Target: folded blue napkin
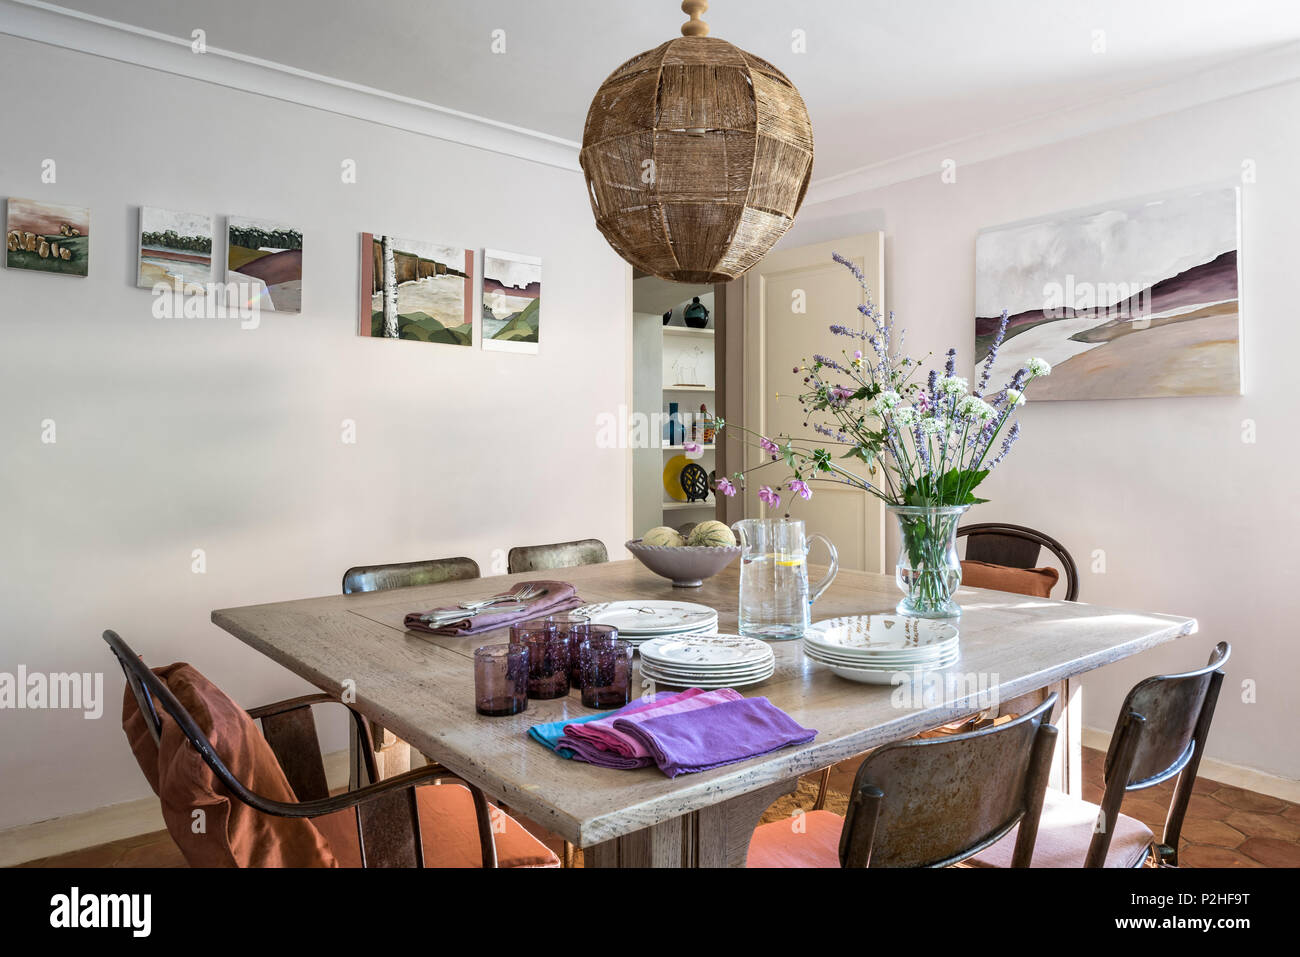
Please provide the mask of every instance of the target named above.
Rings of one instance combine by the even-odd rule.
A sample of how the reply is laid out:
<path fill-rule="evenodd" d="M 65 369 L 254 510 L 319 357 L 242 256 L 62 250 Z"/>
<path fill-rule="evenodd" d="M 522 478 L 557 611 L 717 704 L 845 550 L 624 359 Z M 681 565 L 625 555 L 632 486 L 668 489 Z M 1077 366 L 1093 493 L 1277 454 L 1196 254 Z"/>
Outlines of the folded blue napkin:
<path fill-rule="evenodd" d="M 614 711 L 599 711 L 581 718 L 568 718 L 552 722 L 533 725 L 528 730 L 528 735 L 541 744 L 565 759 L 573 759 L 574 753 L 570 748 L 557 748 L 557 743 L 564 733 L 564 728 L 569 725 L 584 723 L 603 718 L 610 718 L 620 714 L 624 711 L 645 704 L 644 699 L 636 698 L 625 707 Z M 670 695 L 670 692 L 659 692 L 654 696 L 655 700 Z"/>

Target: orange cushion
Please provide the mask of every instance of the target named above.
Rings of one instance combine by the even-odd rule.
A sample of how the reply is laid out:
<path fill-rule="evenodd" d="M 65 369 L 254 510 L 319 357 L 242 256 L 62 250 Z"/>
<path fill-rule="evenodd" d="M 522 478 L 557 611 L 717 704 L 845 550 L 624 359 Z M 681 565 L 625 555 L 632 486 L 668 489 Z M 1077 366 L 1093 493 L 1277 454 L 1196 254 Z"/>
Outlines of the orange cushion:
<path fill-rule="evenodd" d="M 761 825 L 753 833 L 747 859 L 747 868 L 840 868 L 839 843 L 844 820 L 841 816 L 827 810 L 818 810 Z"/>
<path fill-rule="evenodd" d="M 1059 579 L 1059 571 L 1050 567 L 1023 569 L 971 560 L 962 560 L 962 584 L 969 587 L 982 588 L 1046 598 L 1050 596 L 1052 589 Z"/>
<path fill-rule="evenodd" d="M 1030 867 L 1083 868 L 1100 809 L 1098 805 L 1075 798 L 1053 789 L 1047 790 Z M 1106 868 L 1126 868 L 1138 866 L 1155 836 L 1143 823 L 1120 813 L 1105 862 Z M 1018 826 L 999 841 L 966 862 L 970 866 L 1010 867 Z"/>
<path fill-rule="evenodd" d="M 482 859 L 477 828 L 477 820 L 470 791 L 462 785 L 449 783 L 417 787 L 417 798 L 426 867 L 451 868 L 480 868 Z M 511 817 L 498 810 L 493 812 L 498 867 L 554 867 L 559 865 L 559 858 Z M 348 809 L 314 819 L 314 823 L 326 837 L 341 867 L 361 867 L 361 859 L 355 810 Z"/>
<path fill-rule="evenodd" d="M 137 760 L 160 801 L 168 831 L 192 867 L 335 867 L 337 862 L 325 839 L 308 819 L 276 817 L 259 812 L 229 794 L 169 714 L 158 704 L 162 727 L 157 745 L 128 685 L 124 699 L 122 724 Z M 200 727 L 235 778 L 256 795 L 289 803 L 298 801 L 267 741 L 247 713 L 189 664 L 177 663 L 154 671 Z"/>

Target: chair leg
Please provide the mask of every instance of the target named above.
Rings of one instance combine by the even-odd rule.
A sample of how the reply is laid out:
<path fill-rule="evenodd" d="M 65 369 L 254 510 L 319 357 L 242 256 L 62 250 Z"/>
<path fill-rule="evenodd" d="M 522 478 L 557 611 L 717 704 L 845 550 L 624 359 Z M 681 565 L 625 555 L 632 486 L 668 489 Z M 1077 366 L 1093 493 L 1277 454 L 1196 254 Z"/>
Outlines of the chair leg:
<path fill-rule="evenodd" d="M 824 809 L 829 789 L 829 782 L 832 769 L 830 766 L 821 771 L 819 781 L 817 797 L 812 810 L 820 810 Z"/>
<path fill-rule="evenodd" d="M 567 869 L 575 867 L 575 846 L 566 839 L 563 844 L 562 867 Z"/>

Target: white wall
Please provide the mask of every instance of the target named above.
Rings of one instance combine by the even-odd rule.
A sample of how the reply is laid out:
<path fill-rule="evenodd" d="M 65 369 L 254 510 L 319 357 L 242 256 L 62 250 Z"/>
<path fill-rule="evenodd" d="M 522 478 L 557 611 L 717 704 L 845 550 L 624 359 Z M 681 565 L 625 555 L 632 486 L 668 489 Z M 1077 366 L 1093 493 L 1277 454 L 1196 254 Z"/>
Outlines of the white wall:
<path fill-rule="evenodd" d="M 1201 633 L 1099 671 L 1085 681 L 1085 724 L 1110 731 L 1127 688 L 1146 675 L 1201 666 L 1215 641 L 1230 640 L 1235 649 L 1207 748 L 1209 756 L 1293 779 L 1300 778 L 1300 748 L 1296 743 L 1300 641 L 1296 625 L 1296 535 L 1300 525 L 1297 367 L 1300 345 L 1295 289 L 1300 239 L 1295 223 L 1300 193 L 1295 167 L 1300 151 L 1300 85 L 1292 84 L 958 169 L 956 184 L 942 184 L 939 173 L 805 209 L 784 243 L 800 245 L 871 229 L 886 230 L 889 303 L 906 329 L 912 355 L 956 346 L 967 363 L 973 351 L 974 243 L 978 229 L 1053 212 L 1214 181 L 1240 180 L 1243 159 L 1255 160 L 1258 182 L 1242 187 L 1246 393 L 1245 397 L 1072 402 L 1029 402 L 1023 413 L 1024 437 L 980 493 L 992 500 L 971 513 L 975 520 L 1005 520 L 1040 528 L 1060 538 L 1082 566 L 1081 599 L 1095 604 L 1196 616 Z M 1258 442 L 1242 443 L 1243 419 L 1257 423 Z M 1242 681 L 1256 682 L 1258 703 L 1243 703 Z M 1089 570 L 1096 549 L 1105 551 L 1106 574 Z"/>
<path fill-rule="evenodd" d="M 628 455 L 595 447 L 595 416 L 628 401 L 629 274 L 593 226 L 580 174 L 0 35 L 0 193 L 91 207 L 91 262 L 88 280 L 0 269 L 0 529 L 0 671 L 104 671 L 108 705 L 98 722 L 64 711 L 0 711 L 0 828 L 148 795 L 119 726 L 122 679 L 99 634 L 114 627 L 154 665 L 188 659 L 246 706 L 302 692 L 305 685 L 208 622 L 213 608 L 336 593 L 347 566 L 468 554 L 492 575 L 511 545 L 595 536 L 616 550 L 628 533 Z M 362 230 L 537 254 L 546 262 L 543 339 L 539 357 L 357 337 L 358 249 Z M 138 205 L 289 220 L 305 229 L 303 315 L 265 316 L 257 331 L 240 330 L 235 320 L 154 319 L 149 291 L 133 288 Z M 339 165 L 347 157 L 358 163 L 358 183 L 343 185 Z M 357 422 L 357 444 L 342 444 L 340 425 L 347 417 Z M 39 181 L 44 158 L 57 160 L 57 185 Z M 206 550 L 207 574 L 191 573 L 191 551 Z M 57 444 L 41 444 L 41 421 L 57 424 Z"/>

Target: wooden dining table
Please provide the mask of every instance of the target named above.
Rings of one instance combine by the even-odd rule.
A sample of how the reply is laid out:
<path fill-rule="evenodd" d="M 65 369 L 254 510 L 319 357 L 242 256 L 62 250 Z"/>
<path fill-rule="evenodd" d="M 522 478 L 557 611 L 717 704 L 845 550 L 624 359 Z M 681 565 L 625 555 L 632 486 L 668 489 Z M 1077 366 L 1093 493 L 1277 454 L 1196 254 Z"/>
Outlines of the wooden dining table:
<path fill-rule="evenodd" d="M 1195 619 L 961 587 L 960 660 L 927 684 L 869 685 L 845 680 L 802 654 L 800 641 L 775 642 L 776 672 L 764 682 L 739 689 L 747 696 L 765 696 L 800 724 L 819 732 L 812 741 L 723 767 L 670 779 L 654 767 L 631 770 L 604 769 L 560 757 L 526 735 L 532 724 L 590 715 L 575 690 L 566 698 L 530 701 L 526 712 L 505 718 L 476 714 L 472 658 L 475 647 L 509 640 L 505 629 L 462 638 L 418 633 L 404 628 L 404 615 L 501 593 L 517 582 L 551 578 L 573 582 L 584 601 L 672 599 L 703 603 L 718 610 L 720 632 L 737 630 L 738 569 L 735 564 L 696 588 L 675 588 L 633 560 L 350 595 L 338 595 L 216 610 L 212 622 L 326 692 L 346 696 L 356 709 L 508 807 L 584 849 L 586 867 L 667 867 L 744 866 L 751 833 L 764 811 L 779 797 L 794 791 L 801 776 L 988 708 L 989 704 L 1050 689 L 1060 694 L 1055 721 L 1060 730 L 1051 784 L 1075 795 L 1081 791 L 1080 675 L 1196 630 Z M 813 608 L 813 620 L 892 610 L 900 596 L 892 576 L 843 570 Z"/>

